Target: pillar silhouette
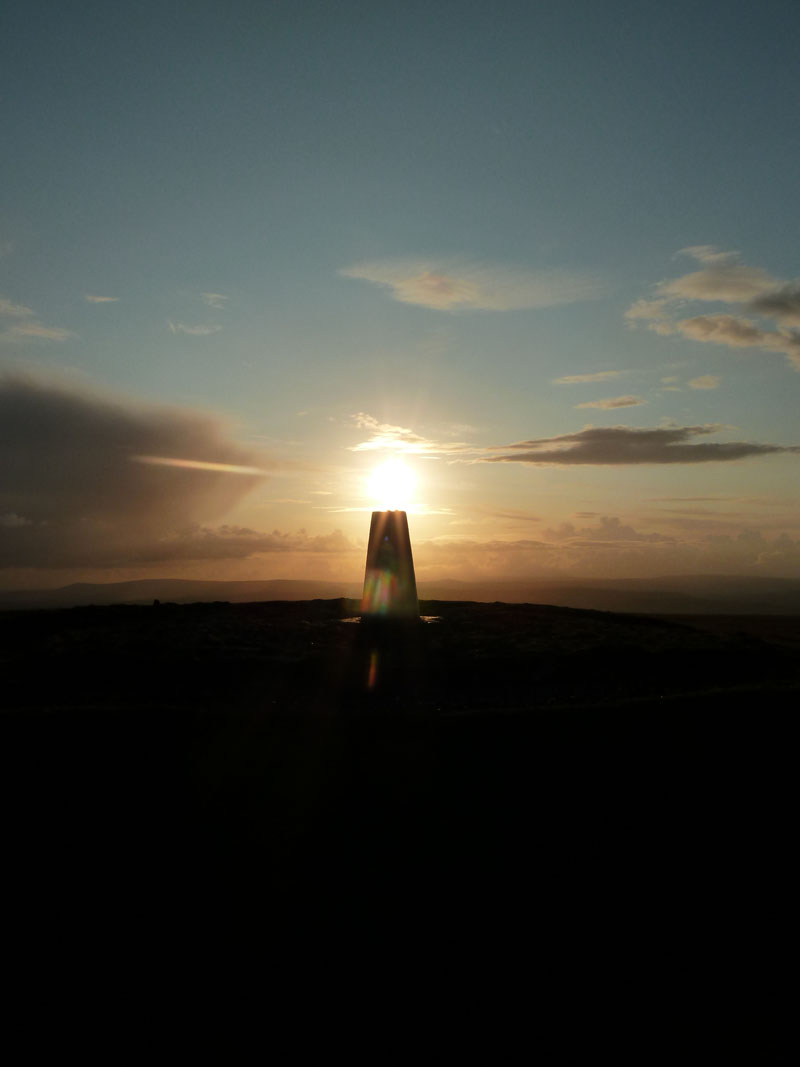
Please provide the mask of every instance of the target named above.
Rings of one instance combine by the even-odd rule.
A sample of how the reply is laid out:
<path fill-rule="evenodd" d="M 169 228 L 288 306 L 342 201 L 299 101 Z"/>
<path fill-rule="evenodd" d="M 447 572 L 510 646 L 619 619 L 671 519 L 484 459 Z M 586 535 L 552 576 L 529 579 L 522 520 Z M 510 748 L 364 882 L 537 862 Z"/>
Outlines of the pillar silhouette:
<path fill-rule="evenodd" d="M 406 511 L 395 511 L 372 512 L 361 611 L 363 619 L 419 619 L 419 605 Z"/>

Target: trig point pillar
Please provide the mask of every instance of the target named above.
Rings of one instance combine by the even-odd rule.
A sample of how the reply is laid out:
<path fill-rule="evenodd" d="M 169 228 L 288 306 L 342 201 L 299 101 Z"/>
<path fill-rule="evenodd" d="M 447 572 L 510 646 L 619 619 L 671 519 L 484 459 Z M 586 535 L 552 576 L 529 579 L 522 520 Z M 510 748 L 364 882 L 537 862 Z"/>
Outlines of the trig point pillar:
<path fill-rule="evenodd" d="M 363 594 L 361 608 L 362 618 L 419 619 L 419 605 L 406 511 L 391 511 L 372 512 Z"/>

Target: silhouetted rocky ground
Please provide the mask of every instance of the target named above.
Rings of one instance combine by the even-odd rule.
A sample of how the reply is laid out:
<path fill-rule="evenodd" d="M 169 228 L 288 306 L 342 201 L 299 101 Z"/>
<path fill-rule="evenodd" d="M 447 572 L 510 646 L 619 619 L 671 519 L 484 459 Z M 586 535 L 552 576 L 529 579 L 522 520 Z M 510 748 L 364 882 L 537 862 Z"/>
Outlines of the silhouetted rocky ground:
<path fill-rule="evenodd" d="M 0 718 L 6 854 L 19 884 L 35 895 L 57 883 L 164 893 L 180 883 L 191 899 L 222 885 L 241 894 L 282 894 L 288 900 L 311 894 L 317 908 L 368 907 L 382 891 L 445 903 L 464 891 L 513 896 L 543 890 L 570 899 L 607 890 L 685 894 L 689 879 L 695 893 L 741 866 L 775 874 L 788 835 L 789 727 L 800 691 L 800 618 L 654 618 L 528 605 L 427 602 L 422 609 L 439 620 L 409 628 L 373 627 L 347 622 L 357 605 L 340 601 L 102 608 L 0 613 L 0 654 L 5 712 Z"/>

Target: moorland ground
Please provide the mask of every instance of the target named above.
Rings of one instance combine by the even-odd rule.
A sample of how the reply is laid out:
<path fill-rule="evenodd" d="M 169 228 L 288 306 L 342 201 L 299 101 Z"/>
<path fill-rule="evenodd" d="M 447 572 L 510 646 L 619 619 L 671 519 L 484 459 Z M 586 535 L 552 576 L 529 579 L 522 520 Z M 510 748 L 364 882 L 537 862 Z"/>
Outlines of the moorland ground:
<path fill-rule="evenodd" d="M 144 879 L 151 886 L 191 872 L 192 892 L 219 879 L 291 896 L 324 884 L 328 902 L 341 890 L 362 901 L 381 884 L 416 896 L 458 886 L 519 888 L 555 878 L 568 896 L 624 876 L 639 886 L 700 886 L 713 870 L 771 870 L 775 856 L 785 855 L 791 774 L 788 730 L 800 690 L 800 619 L 793 617 L 658 618 L 520 604 L 423 603 L 429 622 L 410 627 L 368 626 L 350 621 L 358 604 L 338 600 L 284 603 L 168 605 L 0 613 L 4 712 L 0 719 L 7 859 L 41 888 L 55 877 Z"/>

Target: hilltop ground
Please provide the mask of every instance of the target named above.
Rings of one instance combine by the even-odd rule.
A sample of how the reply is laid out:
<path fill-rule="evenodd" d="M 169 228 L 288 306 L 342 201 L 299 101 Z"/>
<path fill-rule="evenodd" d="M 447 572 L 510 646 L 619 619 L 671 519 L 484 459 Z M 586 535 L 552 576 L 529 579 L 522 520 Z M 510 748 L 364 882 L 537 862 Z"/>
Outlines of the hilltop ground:
<path fill-rule="evenodd" d="M 566 892 L 625 869 L 640 884 L 696 878 L 744 851 L 763 867 L 781 850 L 788 809 L 788 724 L 800 693 L 800 618 L 656 618 L 530 605 L 426 602 L 422 609 L 436 620 L 409 629 L 373 628 L 345 621 L 358 606 L 339 600 L 286 603 L 169 605 L 0 613 L 0 656 L 5 712 L 0 721 L 5 808 L 16 871 L 126 871 L 126 879 L 192 873 L 194 886 L 220 876 L 291 895 L 324 883 L 362 898 L 368 887 L 389 883 L 415 893 L 441 885 L 519 885 L 561 872 Z"/>

